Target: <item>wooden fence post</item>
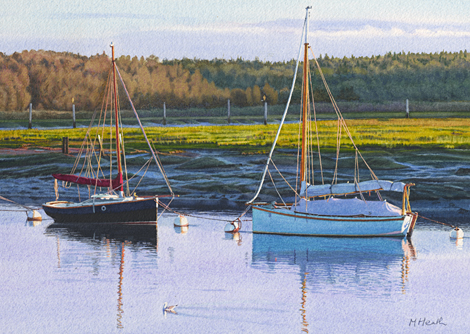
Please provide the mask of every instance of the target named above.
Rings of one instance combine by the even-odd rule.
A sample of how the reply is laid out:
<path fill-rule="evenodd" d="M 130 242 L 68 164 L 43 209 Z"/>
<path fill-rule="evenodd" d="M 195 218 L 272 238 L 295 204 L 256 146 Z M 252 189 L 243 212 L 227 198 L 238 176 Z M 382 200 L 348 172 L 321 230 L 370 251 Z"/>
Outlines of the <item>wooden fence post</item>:
<path fill-rule="evenodd" d="M 164 101 L 163 106 L 163 125 L 166 125 L 167 124 L 166 117 L 166 105 Z"/>
<path fill-rule="evenodd" d="M 69 152 L 69 138 L 67 137 L 63 137 L 62 144 L 62 153 L 64 154 L 68 154 Z"/>
<path fill-rule="evenodd" d="M 32 129 L 32 103 L 30 103 L 29 108 L 29 122 L 28 129 Z"/>
<path fill-rule="evenodd" d="M 76 128 L 76 124 L 75 109 L 75 104 L 73 104 L 72 107 L 73 111 L 72 109 L 73 113 L 73 128 Z"/>
<path fill-rule="evenodd" d="M 409 102 L 407 98 L 406 101 L 406 118 L 409 118 Z"/>
<path fill-rule="evenodd" d="M 228 124 L 232 123 L 231 122 L 230 117 L 230 99 L 228 99 L 227 106 L 228 120 Z"/>
<path fill-rule="evenodd" d="M 267 125 L 267 116 L 268 110 L 267 112 L 268 108 L 267 105 L 267 101 L 265 101 L 264 104 L 264 125 Z"/>

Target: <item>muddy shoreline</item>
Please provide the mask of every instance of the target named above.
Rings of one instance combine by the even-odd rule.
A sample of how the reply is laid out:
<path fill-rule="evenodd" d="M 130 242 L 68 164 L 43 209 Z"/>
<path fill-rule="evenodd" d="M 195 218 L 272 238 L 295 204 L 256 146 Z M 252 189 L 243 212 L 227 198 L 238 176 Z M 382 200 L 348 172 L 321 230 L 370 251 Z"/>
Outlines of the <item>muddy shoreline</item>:
<path fill-rule="evenodd" d="M 411 190 L 412 209 L 424 217 L 449 223 L 470 224 L 470 150 L 445 150 L 428 152 L 421 150 L 362 152 L 378 178 L 417 184 Z M 178 210 L 194 210 L 198 211 L 231 210 L 243 212 L 246 207 L 245 203 L 252 198 L 258 187 L 266 159 L 266 155 L 244 155 L 237 151 L 215 150 L 194 150 L 159 156 L 174 192 L 177 196 L 171 201 L 171 208 Z M 54 182 L 51 173 L 69 173 L 75 161 L 75 151 L 68 155 L 55 151 L 40 148 L 35 150 L 15 149 L 4 149 L 0 151 L 0 171 L 2 178 L 0 185 L 0 195 L 21 204 L 38 207 L 43 203 L 55 199 Z M 170 194 L 155 164 L 147 172 L 145 180 L 141 182 L 137 191 L 138 195 Z M 295 150 L 281 150 L 273 156 L 277 167 L 291 184 L 295 185 L 296 161 Z M 266 180 L 266 185 L 259 197 L 258 201 L 272 201 L 279 200 L 277 192 L 286 193 L 289 189 L 285 182 L 280 178 L 272 167 L 271 171 L 277 188 L 272 186 L 268 176 Z M 354 159 L 345 155 L 340 160 L 338 172 L 339 182 L 352 181 Z M 137 172 L 150 155 L 142 154 L 127 155 L 127 169 L 131 174 Z M 334 166 L 334 156 L 330 154 L 322 155 L 324 183 L 330 182 Z M 59 187 L 60 200 L 78 201 L 76 186 L 68 189 Z M 386 199 L 401 207 L 401 194 L 385 194 Z M 79 191 L 81 200 L 89 196 L 86 188 Z M 366 168 L 361 168 L 361 180 L 366 180 L 368 172 Z M 315 175 L 316 182 L 320 182 L 320 170 L 317 166 Z"/>

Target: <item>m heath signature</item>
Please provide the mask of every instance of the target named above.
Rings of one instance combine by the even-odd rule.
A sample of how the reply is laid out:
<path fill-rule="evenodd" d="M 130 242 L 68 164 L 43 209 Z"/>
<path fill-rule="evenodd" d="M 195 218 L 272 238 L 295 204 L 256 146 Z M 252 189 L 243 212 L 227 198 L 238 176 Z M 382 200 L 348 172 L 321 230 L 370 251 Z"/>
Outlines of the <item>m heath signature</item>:
<path fill-rule="evenodd" d="M 410 319 L 409 326 L 414 326 L 412 327 L 421 326 L 427 326 L 438 325 L 442 325 L 446 326 L 447 324 L 444 323 L 442 317 L 441 317 L 435 321 L 429 320 L 428 320 L 425 318 L 414 319 Z"/>

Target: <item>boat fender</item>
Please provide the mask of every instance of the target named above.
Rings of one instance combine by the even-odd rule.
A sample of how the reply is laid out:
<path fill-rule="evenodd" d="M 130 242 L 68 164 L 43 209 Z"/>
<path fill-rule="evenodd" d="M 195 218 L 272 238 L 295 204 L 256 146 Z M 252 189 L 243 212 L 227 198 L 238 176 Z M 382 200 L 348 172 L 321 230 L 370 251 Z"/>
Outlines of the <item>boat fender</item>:
<path fill-rule="evenodd" d="M 460 228 L 456 227 L 455 228 L 451 230 L 450 234 L 450 238 L 455 239 L 460 239 L 464 237 L 464 232 Z"/>

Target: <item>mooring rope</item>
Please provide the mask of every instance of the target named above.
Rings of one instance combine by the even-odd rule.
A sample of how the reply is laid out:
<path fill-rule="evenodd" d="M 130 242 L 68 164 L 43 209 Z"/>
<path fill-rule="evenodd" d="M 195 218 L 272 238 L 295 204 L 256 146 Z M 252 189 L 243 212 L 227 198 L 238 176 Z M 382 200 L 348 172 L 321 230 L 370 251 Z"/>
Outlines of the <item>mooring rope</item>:
<path fill-rule="evenodd" d="M 159 205 L 163 206 L 165 209 L 166 210 L 171 212 L 182 216 L 194 218 L 198 218 L 217 221 L 229 222 L 231 223 L 237 220 L 238 220 L 248 211 L 249 207 L 248 208 L 244 213 L 234 220 L 228 220 L 220 219 L 210 218 L 206 216 L 201 216 L 189 214 L 187 214 L 171 209 L 170 207 L 158 200 Z"/>
<path fill-rule="evenodd" d="M 458 227 L 447 223 L 440 222 L 426 217 L 420 215 L 419 217 L 430 221 L 436 223 L 449 226 L 453 228 L 457 228 Z"/>
<path fill-rule="evenodd" d="M 8 199 L 2 196 L 0 196 L 0 199 L 5 201 L 10 202 L 17 205 L 22 207 L 28 210 L 38 210 L 18 203 L 13 201 L 13 200 Z M 0 210 L 1 211 L 14 211 L 12 210 Z M 19 210 L 14 210 L 17 211 L 21 211 Z"/>

